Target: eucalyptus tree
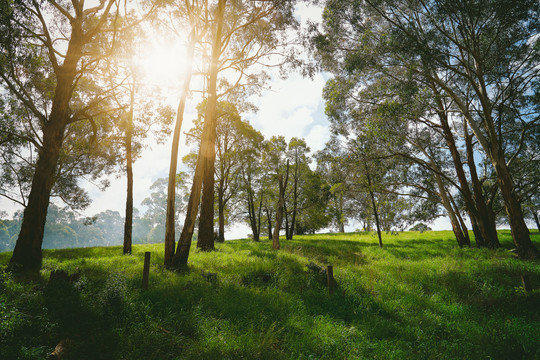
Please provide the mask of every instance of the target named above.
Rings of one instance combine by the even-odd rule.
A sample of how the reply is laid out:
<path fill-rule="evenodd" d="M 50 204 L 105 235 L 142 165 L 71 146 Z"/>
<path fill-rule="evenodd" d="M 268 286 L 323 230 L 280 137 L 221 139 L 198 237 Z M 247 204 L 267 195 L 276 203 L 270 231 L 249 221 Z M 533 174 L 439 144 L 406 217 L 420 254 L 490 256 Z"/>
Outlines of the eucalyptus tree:
<path fill-rule="evenodd" d="M 294 137 L 290 139 L 288 146 L 288 157 L 292 163 L 291 164 L 291 187 L 290 194 L 287 201 L 284 203 L 285 209 L 284 213 L 285 217 L 285 234 L 287 240 L 292 240 L 296 222 L 296 218 L 299 211 L 299 202 L 303 188 L 302 183 L 305 177 L 307 176 L 306 173 L 310 171 L 308 165 L 311 160 L 309 156 L 310 149 L 307 145 L 304 139 L 299 139 Z M 289 227 L 289 212 L 291 218 Z"/>
<path fill-rule="evenodd" d="M 143 74 L 137 66 L 137 48 L 140 48 L 135 37 L 143 38 L 139 32 L 130 32 L 123 33 L 121 38 L 124 46 L 120 48 L 115 57 L 108 62 L 110 75 L 109 76 L 110 86 L 115 89 L 110 96 L 119 109 L 115 121 L 118 133 L 114 142 L 123 149 L 122 153 L 127 183 L 123 250 L 123 254 L 131 254 L 132 242 L 133 218 L 133 164 L 141 154 L 143 149 L 148 147 L 148 137 L 152 137 L 155 142 L 161 144 L 170 133 L 169 129 L 174 117 L 173 109 L 169 106 L 164 104 L 164 99 L 159 90 L 147 83 L 149 79 Z"/>
<path fill-rule="evenodd" d="M 265 184 L 267 175 L 263 168 L 262 162 L 264 147 L 264 137 L 260 132 L 250 127 L 243 127 L 243 134 L 241 138 L 239 155 L 241 160 L 240 171 L 241 179 L 240 193 L 247 209 L 247 215 L 246 219 L 252 231 L 252 239 L 259 242 L 261 231 L 262 213 L 264 201 L 267 194 L 267 190 Z"/>
<path fill-rule="evenodd" d="M 288 147 L 284 137 L 282 136 L 273 136 L 268 140 L 265 155 L 265 161 L 272 176 L 272 180 L 277 191 L 277 201 L 274 206 L 275 220 L 273 225 L 272 238 L 272 245 L 273 249 L 280 249 L 279 235 L 282 225 L 285 202 L 285 195 L 289 181 L 290 167 L 289 159 L 287 159 L 287 151 Z"/>
<path fill-rule="evenodd" d="M 172 140 L 168 182 L 168 188 L 165 233 L 165 250 L 164 261 L 166 265 L 170 265 L 175 252 L 175 201 L 176 196 L 175 189 L 180 136 L 186 102 L 190 91 L 192 78 L 194 71 L 194 63 L 197 45 L 202 39 L 208 31 L 210 25 L 208 17 L 208 0 L 192 0 L 188 1 L 170 1 L 165 4 L 159 14 L 167 14 L 164 18 L 173 19 L 173 24 L 164 21 L 174 33 L 180 29 L 184 31 L 189 31 L 185 63 L 183 71 L 184 76 L 182 86 L 182 91 L 180 97 L 176 114 L 176 120 Z M 195 223 L 195 219 L 187 216 L 184 228 L 191 229 L 190 234 L 183 235 L 184 251 L 188 252 L 192 234 Z M 193 198 L 188 206 L 188 215 L 192 208 L 198 206 L 198 199 Z M 193 186 L 198 186 L 195 182 Z"/>
<path fill-rule="evenodd" d="M 41 247 L 48 205 L 54 186 L 64 182 L 76 184 L 76 177 L 62 176 L 64 160 L 71 158 L 71 165 L 82 170 L 74 174 L 97 173 L 106 166 L 106 160 L 96 161 L 77 155 L 79 148 L 91 147 L 98 144 L 101 135 L 111 128 L 103 115 L 111 110 L 108 88 L 103 88 L 99 78 L 102 74 L 103 60 L 114 52 L 120 27 L 129 24 L 133 19 L 122 18 L 117 1 L 107 0 L 89 7 L 82 1 L 60 2 L 15 1 L 1 6 L 0 35 L 0 77 L 3 90 L 2 97 L 9 97 L 9 107 L 3 111 L 11 114 L 10 120 L 22 119 L 22 123 L 16 122 L 11 128 L 23 128 L 22 132 L 11 135 L 22 140 L 26 146 L 33 145 L 32 159 L 36 158 L 32 174 L 20 233 L 10 263 L 33 272 L 41 267 Z M 102 153 L 114 152 L 114 149 L 101 148 Z M 79 190 L 76 195 L 84 199 L 84 194 Z"/>
<path fill-rule="evenodd" d="M 159 178 L 154 181 L 150 187 L 150 193 L 141 203 L 145 208 L 142 218 L 148 221 L 151 229 L 147 235 L 147 239 L 153 242 L 161 242 L 166 230 L 163 220 L 166 214 L 167 209 L 168 187 L 168 178 Z M 177 172 L 175 179 L 175 193 L 179 194 L 175 198 L 175 217 L 179 217 L 185 210 L 188 194 L 188 187 L 189 175 L 184 172 Z M 181 230 L 178 223 L 176 231 Z"/>
<path fill-rule="evenodd" d="M 326 1 L 324 35 L 315 36 L 317 47 L 329 49 L 322 57 L 322 63 L 337 72 L 353 74 L 350 78 L 357 83 L 361 73 L 369 69 L 392 78 L 393 74 L 385 69 L 399 68 L 451 101 L 472 131 L 482 150 L 493 166 L 511 227 L 513 239 L 521 258 L 533 258 L 538 256 L 538 251 L 531 242 L 521 209 L 510 165 L 522 150 L 519 144 L 527 138 L 540 121 L 538 109 L 531 105 L 538 91 L 533 85 L 540 69 L 538 65 L 539 55 L 540 4 L 536 1 L 511 2 L 503 0 L 467 1 L 458 2 L 445 0 L 396 2 L 392 1 L 350 0 L 351 1 Z M 517 131 L 520 135 L 516 138 L 508 135 Z M 467 194 L 469 206 L 474 204 Z"/>
<path fill-rule="evenodd" d="M 198 247 L 204 250 L 214 249 L 213 231 L 214 215 L 214 171 L 216 128 L 216 108 L 219 99 L 241 98 L 261 88 L 268 76 L 260 69 L 271 63 L 278 56 L 283 63 L 283 57 L 279 56 L 280 50 L 288 41 L 286 30 L 295 25 L 296 21 L 293 15 L 294 2 L 284 1 L 236 1 L 218 0 L 216 4 L 208 7 L 210 26 L 203 42 L 208 50 L 208 68 L 205 75 L 206 81 L 205 93 L 207 97 L 201 145 L 194 176 L 192 190 L 184 227 L 174 259 L 174 266 L 186 265 L 189 254 L 189 245 L 192 236 L 200 198 L 201 203 L 198 240 Z"/>
<path fill-rule="evenodd" d="M 294 228 L 289 230 L 289 234 L 292 239 L 292 234 L 302 234 L 312 233 L 328 226 L 330 222 L 330 217 L 327 210 L 330 196 L 330 186 L 324 182 L 322 175 L 316 171 L 311 170 L 309 166 L 302 166 L 302 175 L 299 180 L 299 191 L 297 200 L 296 213 Z"/>
<path fill-rule="evenodd" d="M 223 242 L 225 238 L 224 233 L 226 224 L 233 222 L 237 215 L 239 208 L 238 204 L 241 200 L 242 175 L 246 176 L 246 172 L 253 170 L 253 159 L 246 159 L 247 156 L 255 155 L 251 148 L 256 145 L 251 137 L 259 135 L 247 121 L 242 120 L 237 108 L 232 102 L 220 101 L 217 106 L 216 146 L 215 173 L 215 190 L 217 198 L 218 220 L 218 242 Z M 187 134 L 187 144 L 195 143 L 196 147 L 186 159 L 189 165 L 195 170 L 197 155 L 200 147 L 203 130 L 203 116 L 206 104 L 204 100 L 198 107 L 198 117 L 193 128 Z M 254 176 L 250 171 L 247 176 Z M 243 169 L 245 164 L 248 169 Z"/>

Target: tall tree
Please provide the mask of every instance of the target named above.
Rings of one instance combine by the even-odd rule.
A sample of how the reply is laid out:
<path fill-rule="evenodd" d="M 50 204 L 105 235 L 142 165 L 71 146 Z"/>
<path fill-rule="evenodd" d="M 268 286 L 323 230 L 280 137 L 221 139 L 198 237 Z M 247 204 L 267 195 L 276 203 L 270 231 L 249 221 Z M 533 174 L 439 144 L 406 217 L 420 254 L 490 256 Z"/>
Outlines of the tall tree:
<path fill-rule="evenodd" d="M 367 69 L 378 69 L 378 73 L 384 73 L 387 65 L 393 68 L 399 67 L 426 84 L 434 83 L 441 93 L 451 99 L 472 130 L 482 149 L 494 168 L 512 230 L 513 239 L 521 258 L 535 258 L 539 253 L 530 240 L 516 192 L 514 180 L 509 167 L 516 154 L 520 152 L 519 141 L 512 143 L 507 130 L 511 128 L 521 128 L 521 138 L 529 136 L 530 130 L 540 119 L 530 106 L 531 96 L 535 91 L 531 86 L 533 80 L 538 74 L 538 54 L 539 4 L 535 1 L 513 3 L 503 0 L 477 1 L 408 1 L 400 3 L 391 1 L 352 0 L 344 2 L 328 2 L 325 14 L 325 36 L 318 36 L 315 41 L 319 47 L 334 49 L 321 60 L 334 69 L 340 69 L 357 76 Z M 332 63 L 331 58 L 337 55 L 334 51 L 340 54 L 341 64 Z M 348 30 L 346 39 L 342 36 L 344 27 Z"/>
<path fill-rule="evenodd" d="M 186 102 L 190 89 L 191 79 L 193 75 L 193 64 L 195 57 L 195 49 L 197 44 L 202 38 L 208 30 L 207 9 L 208 5 L 207 1 L 192 0 L 181 2 L 173 2 L 173 13 L 177 15 L 176 18 L 184 19 L 187 18 L 186 25 L 190 30 L 185 64 L 182 91 L 178 105 L 171 149 L 171 156 L 170 161 L 167 202 L 164 261 L 166 265 L 170 265 L 175 251 L 175 183 L 176 178 L 180 136 Z M 186 223 L 184 226 L 189 229 L 194 224 L 194 220 L 192 224 Z M 165 13 L 172 9 L 165 7 Z"/>
<path fill-rule="evenodd" d="M 299 209 L 299 198 L 301 189 L 299 187 L 302 180 L 302 175 L 304 174 L 310 159 L 308 159 L 309 148 L 304 140 L 293 137 L 289 142 L 288 147 L 288 156 L 292 162 L 292 177 L 290 202 L 292 202 L 288 208 L 290 209 L 291 217 L 290 226 L 287 226 L 288 222 L 288 211 L 285 212 L 286 222 L 285 231 L 286 235 L 286 239 L 291 240 L 295 229 L 296 219 Z"/>
<path fill-rule="evenodd" d="M 217 198 L 218 220 L 218 241 L 223 243 L 225 224 L 234 220 L 236 204 L 240 201 L 241 172 L 244 164 L 249 167 L 253 159 L 246 159 L 248 154 L 255 155 L 251 147 L 256 145 L 254 136 L 261 135 L 247 122 L 242 120 L 235 105 L 227 101 L 219 101 L 217 108 L 217 121 L 215 180 L 216 178 L 215 190 Z M 196 143 L 196 147 L 187 158 L 188 164 L 194 167 L 200 146 L 203 129 L 203 117 L 206 103 L 204 100 L 198 107 L 198 117 L 195 121 L 195 125 L 187 134 L 187 143 Z"/>
<path fill-rule="evenodd" d="M 277 51 L 287 40 L 284 31 L 297 22 L 292 15 L 294 5 L 292 2 L 272 1 L 259 2 L 245 1 L 228 2 L 224 0 L 219 0 L 216 6 L 208 7 L 213 16 L 207 38 L 211 40 L 207 42 L 210 51 L 209 66 L 206 75 L 207 97 L 204 126 L 201 145 L 196 167 L 190 203 L 186 217 L 186 223 L 190 226 L 184 226 L 175 257 L 174 266 L 186 265 L 189 252 L 189 248 L 200 197 L 201 206 L 197 247 L 204 250 L 214 249 L 214 170 L 216 125 L 215 116 L 218 99 L 227 97 L 240 98 L 247 96 L 252 91 L 259 89 L 267 78 L 261 71 L 261 66 L 275 58 Z M 218 73 L 227 73 L 231 76 L 221 78 L 218 94 Z"/>
<path fill-rule="evenodd" d="M 254 241 L 260 241 L 262 215 L 263 205 L 266 194 L 266 190 L 264 183 L 267 178 L 262 166 L 262 159 L 264 148 L 264 138 L 261 133 L 254 129 L 246 128 L 242 137 L 240 154 L 241 164 L 241 196 L 243 197 L 247 211 L 247 222 L 251 228 Z"/>
<path fill-rule="evenodd" d="M 0 75 L 3 85 L 27 113 L 36 120 L 38 126 L 33 129 L 40 134 L 41 141 L 38 145 L 38 155 L 19 236 L 10 263 L 25 270 L 35 271 L 40 268 L 42 256 L 41 248 L 48 205 L 62 153 L 69 154 L 70 149 L 64 145 L 64 140 L 70 128 L 79 126 L 80 122 L 87 121 L 94 125 L 93 119 L 97 117 L 107 92 L 97 88 L 83 97 L 77 92 L 80 87 L 86 85 L 93 75 L 98 74 L 101 60 L 110 54 L 114 47 L 119 26 L 119 10 L 114 0 L 108 0 L 86 9 L 83 1 L 73 1 L 69 4 L 18 1 L 2 8 L 2 20 Z M 41 96 L 27 86 L 30 79 L 47 79 L 49 90 L 46 96 Z M 27 69 L 32 73 L 21 74 L 21 66 L 30 60 L 35 65 Z M 51 69 L 51 73 L 43 72 Z"/>

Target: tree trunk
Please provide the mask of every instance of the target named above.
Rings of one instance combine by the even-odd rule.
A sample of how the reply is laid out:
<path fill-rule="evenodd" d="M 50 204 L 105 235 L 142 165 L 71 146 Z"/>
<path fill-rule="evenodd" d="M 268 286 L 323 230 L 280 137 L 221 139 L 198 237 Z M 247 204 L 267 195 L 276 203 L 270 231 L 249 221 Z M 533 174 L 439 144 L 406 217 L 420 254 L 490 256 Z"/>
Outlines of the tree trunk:
<path fill-rule="evenodd" d="M 498 149 L 494 149 L 494 163 L 497 175 L 499 185 L 505 204 L 505 208 L 509 219 L 512 236 L 518 254 L 521 259 L 535 259 L 540 257 L 539 251 L 533 244 L 530 238 L 529 231 L 525 223 L 521 209 L 521 205 L 515 192 L 513 181 L 508 168 L 502 155 L 502 151 Z"/>
<path fill-rule="evenodd" d="M 164 261 L 165 265 L 170 265 L 172 257 L 174 256 L 175 242 L 175 219 L 176 179 L 179 144 L 186 101 L 189 91 L 192 74 L 192 64 L 194 56 L 196 37 L 192 31 L 187 51 L 187 61 L 188 65 L 185 72 L 183 86 L 177 111 L 177 115 L 172 142 L 168 181 L 166 218 L 165 231 L 165 246 Z M 189 240 L 191 243 L 191 236 Z"/>
<path fill-rule="evenodd" d="M 289 226 L 288 210 L 287 207 L 286 202 L 284 202 L 283 207 L 283 212 L 285 220 L 285 238 L 290 241 Z"/>
<path fill-rule="evenodd" d="M 170 264 L 174 268 L 181 268 L 187 265 L 195 225 L 199 206 L 202 184 L 202 175 L 201 154 L 199 153 L 196 164 L 192 186 L 186 212 L 184 223 L 175 254 L 174 255 Z"/>
<path fill-rule="evenodd" d="M 439 194 L 442 203 L 446 210 L 450 220 L 454 234 L 455 234 L 458 245 L 460 248 L 464 246 L 470 246 L 470 240 L 468 243 L 452 206 L 449 199 L 441 177 L 438 172 L 434 172 L 435 177 L 439 188 Z"/>
<path fill-rule="evenodd" d="M 284 208 L 285 202 L 285 193 L 288 181 L 289 171 L 289 161 L 287 161 L 286 170 L 286 175 L 284 180 L 282 174 L 278 174 L 279 192 L 279 198 L 276 210 L 276 217 L 273 235 L 272 236 L 272 240 L 273 244 L 272 245 L 273 249 L 280 249 L 279 236 L 280 229 L 281 227 Z"/>
<path fill-rule="evenodd" d="M 460 190 L 463 197 L 466 209 L 470 219 L 476 243 L 478 247 L 484 247 L 489 234 L 488 233 L 488 227 L 481 216 L 475 202 L 467 180 L 460 155 L 455 142 L 454 136 L 450 128 L 448 121 L 448 114 L 440 97 L 440 95 L 435 85 L 432 83 L 432 88 L 435 93 L 438 106 L 438 115 L 444 135 L 446 141 L 451 154 L 456 173 L 460 186 Z M 468 233 L 464 232 L 467 242 L 470 242 Z"/>
<path fill-rule="evenodd" d="M 469 233 L 465 222 L 460 212 L 459 208 L 455 202 L 451 194 L 447 193 L 446 195 L 450 201 L 450 203 L 454 210 L 455 217 L 457 218 L 461 233 L 463 236 L 464 240 L 463 244 L 470 247 L 471 243 Z M 472 225 L 474 228 L 476 222 L 475 217 L 471 218 Z"/>
<path fill-rule="evenodd" d="M 464 132 L 467 156 L 467 161 L 474 193 L 474 198 L 478 212 L 478 219 L 484 224 L 485 228 L 484 246 L 494 249 L 500 247 L 498 236 L 496 230 L 495 217 L 491 208 L 487 205 L 485 197 L 483 193 L 483 188 L 481 183 L 478 178 L 476 166 L 474 159 L 474 151 L 472 141 L 472 135 L 468 134 L 467 122 L 464 120 Z"/>
<path fill-rule="evenodd" d="M 453 99 L 459 107 L 477 139 L 490 159 L 495 169 L 497 175 L 497 179 L 503 198 L 511 229 L 513 240 L 520 258 L 525 259 L 539 258 L 540 254 L 538 250 L 532 243 L 530 238 L 528 229 L 525 223 L 521 209 L 521 206 L 515 193 L 513 179 L 506 163 L 504 153 L 500 144 L 494 122 L 492 116 L 492 111 L 491 104 L 483 77 L 484 75 L 480 63 L 475 63 L 475 73 L 480 83 L 475 85 L 475 91 L 480 101 L 482 108 L 484 130 L 480 128 L 471 115 L 467 104 L 458 96 L 443 82 L 436 78 L 437 84 L 444 88 Z M 486 133 L 487 137 L 483 134 Z"/>
<path fill-rule="evenodd" d="M 534 259 L 540 257 L 540 253 L 531 241 L 528 229 L 524 220 L 521 205 L 516 194 L 512 176 L 506 162 L 504 151 L 499 141 L 498 134 L 492 116 L 492 105 L 488 95 L 487 87 L 485 83 L 484 74 L 482 63 L 478 62 L 475 66 L 479 82 L 479 86 L 475 88 L 482 107 L 484 126 L 489 138 L 488 142 L 484 141 L 489 147 L 485 149 L 492 162 L 496 172 L 499 186 L 504 200 L 506 212 L 508 216 L 514 243 L 518 254 L 521 259 Z M 480 135 L 472 128 L 478 139 Z M 468 123 L 473 126 L 474 120 Z"/>
<path fill-rule="evenodd" d="M 10 266 L 19 267 L 23 271 L 40 271 L 42 259 L 42 243 L 51 190 L 54 184 L 58 161 L 69 116 L 69 104 L 73 91 L 73 84 L 77 71 L 77 64 L 80 59 L 84 36 L 82 29 L 82 21 L 79 17 L 72 22 L 72 32 L 65 58 L 57 74 L 57 84 L 49 118 L 44 122 L 42 147 L 39 151 L 27 205 L 24 211 L 21 228 L 10 262 Z"/>
<path fill-rule="evenodd" d="M 225 205 L 223 197 L 223 180 L 221 179 L 220 181 L 218 199 L 218 215 L 219 223 L 218 242 L 222 243 L 225 241 L 224 234 L 224 230 L 225 218 L 224 213 Z"/>
<path fill-rule="evenodd" d="M 272 224 L 271 215 L 268 208 L 265 208 L 265 210 L 267 217 L 267 223 L 268 235 L 268 239 L 271 240 L 273 239 L 272 228 Z"/>
<path fill-rule="evenodd" d="M 340 221 L 339 224 L 339 231 L 340 233 L 344 233 L 345 232 L 344 225 L 343 221 Z"/>
<path fill-rule="evenodd" d="M 538 230 L 540 233 L 540 223 L 537 211 L 536 210 L 536 209 L 531 210 L 533 211 L 533 216 Z"/>
<path fill-rule="evenodd" d="M 204 251 L 214 250 L 214 179 L 216 128 L 217 123 L 216 118 L 218 64 L 221 53 L 222 44 L 221 39 L 226 0 L 219 0 L 216 15 L 216 30 L 213 44 L 208 84 L 208 98 L 206 106 L 205 119 L 205 123 L 204 127 L 208 129 L 206 136 L 202 138 L 200 151 L 203 155 L 202 159 L 203 171 L 203 184 L 201 204 L 201 209 L 199 221 L 199 231 L 197 247 Z"/>
<path fill-rule="evenodd" d="M 291 224 L 289 234 L 290 238 L 288 239 L 292 241 L 294 232 L 296 219 L 298 204 L 298 159 L 296 162 L 295 171 L 295 175 L 293 195 L 293 208 Z"/>
<path fill-rule="evenodd" d="M 262 208 L 264 193 L 264 192 L 261 188 L 261 196 L 258 209 L 257 225 L 257 229 L 256 233 L 257 233 L 256 239 L 258 239 L 255 241 L 259 241 L 260 240 L 261 228 L 262 209 Z"/>
<path fill-rule="evenodd" d="M 50 120 L 47 127 L 44 131 L 44 136 L 42 149 L 39 153 L 28 202 L 23 214 L 23 218 L 19 235 L 10 262 L 10 266 L 20 267 L 22 271 L 37 272 L 41 268 L 42 256 L 42 250 L 41 250 L 46 219 L 49 202 L 50 193 L 55 181 L 55 174 L 65 127 L 61 126 L 62 119 L 57 119 L 54 125 Z"/>
<path fill-rule="evenodd" d="M 127 186 L 127 191 L 125 215 L 124 233 L 123 252 L 124 255 L 132 253 L 132 235 L 133 213 L 133 176 L 132 145 L 133 112 L 135 89 L 135 84 L 134 83 L 130 89 L 130 108 L 128 116 L 128 121 L 126 131 L 125 143 L 126 153 L 126 164 Z"/>
<path fill-rule="evenodd" d="M 368 182 L 369 193 L 371 198 L 372 206 L 374 214 L 376 225 L 379 243 L 379 248 L 383 248 L 382 238 L 377 208 L 374 193 L 372 189 L 372 184 L 370 174 L 367 165 L 366 161 L 364 159 L 364 167 L 365 169 Z"/>
<path fill-rule="evenodd" d="M 248 205 L 249 220 L 251 229 L 252 230 L 253 240 L 257 242 L 260 240 L 260 220 L 259 223 L 259 228 L 257 225 L 257 218 L 255 212 L 255 208 L 253 190 L 251 180 L 251 174 L 248 174 L 248 187 L 247 191 L 248 197 L 247 201 Z M 260 216 L 260 209 L 259 211 L 259 218 Z"/>

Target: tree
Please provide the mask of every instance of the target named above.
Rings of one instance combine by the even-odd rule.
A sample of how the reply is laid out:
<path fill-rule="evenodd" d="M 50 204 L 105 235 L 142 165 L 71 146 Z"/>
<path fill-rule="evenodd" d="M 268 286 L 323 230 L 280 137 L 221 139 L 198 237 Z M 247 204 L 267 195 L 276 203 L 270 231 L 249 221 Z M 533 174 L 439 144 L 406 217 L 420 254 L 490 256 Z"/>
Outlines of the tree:
<path fill-rule="evenodd" d="M 131 254 L 132 242 L 133 214 L 133 165 L 145 147 L 144 142 L 151 134 L 157 143 L 163 143 L 166 136 L 170 134 L 169 128 L 174 116 L 172 108 L 162 104 L 163 100 L 159 93 L 159 89 L 145 86 L 147 79 L 140 72 L 134 59 L 141 54 L 136 54 L 137 45 L 133 43 L 133 37 L 140 36 L 140 33 L 128 33 L 123 36 L 124 47 L 119 50 L 114 60 L 109 62 L 110 76 L 109 74 L 110 87 L 114 89 L 112 96 L 119 109 L 115 123 L 119 131 L 113 141 L 123 148 L 127 185 L 123 249 L 123 254 Z"/>
<path fill-rule="evenodd" d="M 515 245 L 521 258 L 533 258 L 538 256 L 538 251 L 531 243 L 515 189 L 515 183 L 510 169 L 512 161 L 521 150 L 520 141 L 513 142 L 509 133 L 518 129 L 521 135 L 517 138 L 525 139 L 540 120 L 538 113 L 530 106 L 536 90 L 531 86 L 538 75 L 538 55 L 539 4 L 535 1 L 512 3 L 503 0 L 454 2 L 450 1 L 409 1 L 402 3 L 390 1 L 360 1 L 353 0 L 345 2 L 328 2 L 325 14 L 325 35 L 315 37 L 315 42 L 319 48 L 332 49 L 320 58 L 325 65 L 359 76 L 365 69 L 378 69 L 378 73 L 385 73 L 386 66 L 397 67 L 426 84 L 432 84 L 436 90 L 452 101 L 478 141 L 482 150 L 493 166 L 505 205 Z M 340 64 L 332 63 L 332 58 L 343 60 Z"/>
<path fill-rule="evenodd" d="M 309 164 L 308 154 L 310 150 L 304 140 L 292 137 L 289 142 L 288 147 L 288 156 L 292 163 L 293 170 L 292 171 L 292 180 L 291 187 L 292 185 L 290 200 L 283 203 L 286 207 L 284 214 L 285 214 L 285 232 L 287 241 L 292 239 L 295 228 L 297 214 L 299 210 L 299 199 L 300 191 L 299 186 L 302 180 L 302 175 L 309 171 L 308 162 Z M 286 208 L 290 208 L 291 218 L 290 227 L 289 224 L 289 212 Z M 287 205 L 291 202 L 292 209 Z"/>
<path fill-rule="evenodd" d="M 235 216 L 235 206 L 240 200 L 241 172 L 248 152 L 252 155 L 251 146 L 257 146 L 250 137 L 258 134 L 248 122 L 241 120 L 236 106 L 232 103 L 225 101 L 219 101 L 217 108 L 216 149 L 215 180 L 216 178 L 215 191 L 217 198 L 218 220 L 218 242 L 224 242 L 224 234 L 225 224 L 232 222 Z M 188 164 L 194 169 L 203 131 L 203 113 L 206 105 L 204 100 L 198 107 L 198 117 L 195 121 L 195 126 L 187 134 L 187 143 L 196 143 L 196 148 L 187 157 Z"/>
<path fill-rule="evenodd" d="M 277 55 L 276 49 L 284 45 L 287 40 L 285 30 L 297 23 L 292 14 L 294 4 L 290 2 L 271 1 L 259 2 L 244 1 L 230 2 L 219 0 L 216 7 L 212 9 L 213 16 L 208 34 L 209 41 L 207 43 L 210 50 L 209 67 L 206 73 L 207 85 L 206 93 L 208 97 L 206 102 L 205 119 L 200 150 L 195 169 L 193 184 L 184 227 L 175 256 L 173 266 L 178 267 L 185 265 L 189 254 L 189 249 L 200 198 L 201 205 L 197 246 L 204 251 L 214 249 L 213 236 L 214 206 L 214 174 L 216 123 L 215 117 L 218 99 L 226 96 L 238 99 L 243 98 L 262 86 L 266 77 L 260 70 L 266 59 L 272 59 L 272 55 Z M 218 76 L 220 72 L 230 74 L 230 77 L 221 79 L 220 84 L 221 93 L 218 93 Z"/>
<path fill-rule="evenodd" d="M 193 74 L 193 63 L 195 56 L 195 49 L 197 44 L 208 30 L 208 20 L 202 13 L 208 14 L 208 5 L 206 1 L 203 1 L 204 5 L 195 0 L 190 1 L 178 2 L 173 2 L 174 13 L 187 22 L 190 32 L 188 37 L 187 56 L 182 87 L 182 93 L 179 100 L 172 142 L 168 182 L 165 242 L 165 251 L 164 260 L 166 265 L 171 265 L 175 250 L 175 188 L 180 135 L 183 119 L 186 101 L 189 93 L 191 81 Z M 184 251 L 190 251 L 185 247 L 190 245 L 192 232 L 187 234 L 183 237 Z M 183 227 L 187 229 L 192 229 L 194 225 L 194 218 L 190 217 L 186 217 L 186 222 Z M 188 206 L 188 214 L 192 213 L 192 208 L 198 206 L 198 200 L 196 205 L 194 206 L 195 197 Z M 197 185 L 194 180 L 195 188 Z M 173 29 L 177 27 L 172 26 Z"/>
<path fill-rule="evenodd" d="M 295 222 L 294 230 L 294 234 L 301 234 L 314 233 L 318 230 L 327 226 L 330 221 L 330 217 L 327 212 L 329 197 L 330 199 L 330 187 L 323 180 L 320 174 L 306 166 L 303 170 L 302 180 L 299 186 L 301 190 L 297 202 L 297 214 Z"/>
<path fill-rule="evenodd" d="M 266 153 L 266 162 L 269 167 L 269 171 L 272 171 L 272 178 L 274 183 L 277 188 L 277 202 L 274 207 L 275 217 L 275 221 L 273 225 L 272 240 L 272 245 L 273 249 L 280 249 L 279 237 L 279 233 L 282 225 L 285 202 L 285 194 L 288 183 L 290 170 L 289 161 L 287 158 L 287 144 L 283 136 L 274 136 L 267 142 Z"/>
<path fill-rule="evenodd" d="M 247 221 L 251 228 L 252 232 L 252 237 L 255 242 L 260 240 L 263 205 L 267 190 L 265 185 L 266 175 L 263 169 L 262 162 L 264 147 L 264 138 L 261 133 L 254 129 L 246 127 L 242 136 L 240 146 L 240 159 L 241 163 L 240 167 L 241 175 L 241 195 L 244 199 L 247 210 Z"/>
<path fill-rule="evenodd" d="M 158 178 L 151 186 L 149 196 L 142 201 L 142 205 L 146 207 L 143 217 L 149 221 L 151 230 L 147 237 L 150 242 L 161 242 L 165 235 L 166 229 L 165 225 L 163 221 L 165 217 L 167 209 L 168 187 L 168 178 Z M 178 172 L 175 178 L 175 193 L 179 194 L 175 198 L 175 217 L 178 218 L 185 209 L 185 204 L 187 200 L 187 182 L 189 177 L 187 173 L 183 172 Z M 177 223 L 175 231 L 181 230 Z"/>
<path fill-rule="evenodd" d="M 23 109 L 36 125 L 34 129 L 42 141 L 33 143 L 38 153 L 20 233 L 10 262 L 11 266 L 20 266 L 23 270 L 36 271 L 41 267 L 41 248 L 48 205 L 58 168 L 59 159 L 70 154 L 70 148 L 64 141 L 70 130 L 83 126 L 84 121 L 95 127 L 95 120 L 103 109 L 105 92 L 101 89 L 90 89 L 92 75 L 97 74 L 101 60 L 111 52 L 115 44 L 115 35 L 119 26 L 119 10 L 114 0 L 107 0 L 85 10 L 83 2 L 75 1 L 65 5 L 55 2 L 45 3 L 18 1 L 9 6 L 2 6 L 0 76 L 15 104 L 13 109 Z M 79 90 L 88 87 L 88 91 L 83 97 Z M 116 8 L 117 16 L 111 16 Z"/>

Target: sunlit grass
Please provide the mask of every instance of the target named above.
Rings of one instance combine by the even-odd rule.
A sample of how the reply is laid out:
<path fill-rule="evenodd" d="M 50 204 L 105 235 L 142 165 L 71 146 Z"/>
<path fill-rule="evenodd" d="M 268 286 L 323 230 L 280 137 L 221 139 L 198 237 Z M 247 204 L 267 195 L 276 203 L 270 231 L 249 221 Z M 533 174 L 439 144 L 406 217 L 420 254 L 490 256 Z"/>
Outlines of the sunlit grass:
<path fill-rule="evenodd" d="M 540 356 L 540 291 L 525 293 L 521 284 L 521 274 L 527 274 L 536 290 L 540 284 L 540 266 L 538 262 L 523 262 L 514 257 L 509 233 L 501 233 L 503 248 L 498 250 L 458 249 L 451 232 L 404 232 L 397 235 L 383 234 L 384 249 L 380 249 L 375 235 L 371 233 L 329 234 L 297 236 L 291 241 L 281 240 L 282 250 L 272 250 L 269 240 L 257 243 L 247 240 L 230 241 L 217 245 L 217 251 L 203 254 L 193 247 L 188 270 L 178 274 L 163 268 L 163 245 L 135 245 L 132 256 L 123 256 L 121 247 L 54 250 L 45 251 L 41 280 L 32 282 L 16 281 L 8 274 L 2 273 L 0 303 L 0 358 L 44 358 L 62 338 L 71 338 L 76 359 L 385 359 L 533 359 Z M 322 266 L 333 265 L 338 287 L 333 295 L 328 294 L 323 277 L 308 270 L 306 265 L 312 261 Z M 80 280 L 72 284 L 45 287 L 49 272 L 56 269 L 81 273 Z M 149 291 L 140 290 L 144 251 L 152 251 Z M 0 254 L 0 264 L 8 264 L 9 254 Z M 540 236 L 535 232 L 532 238 L 539 247 Z"/>

